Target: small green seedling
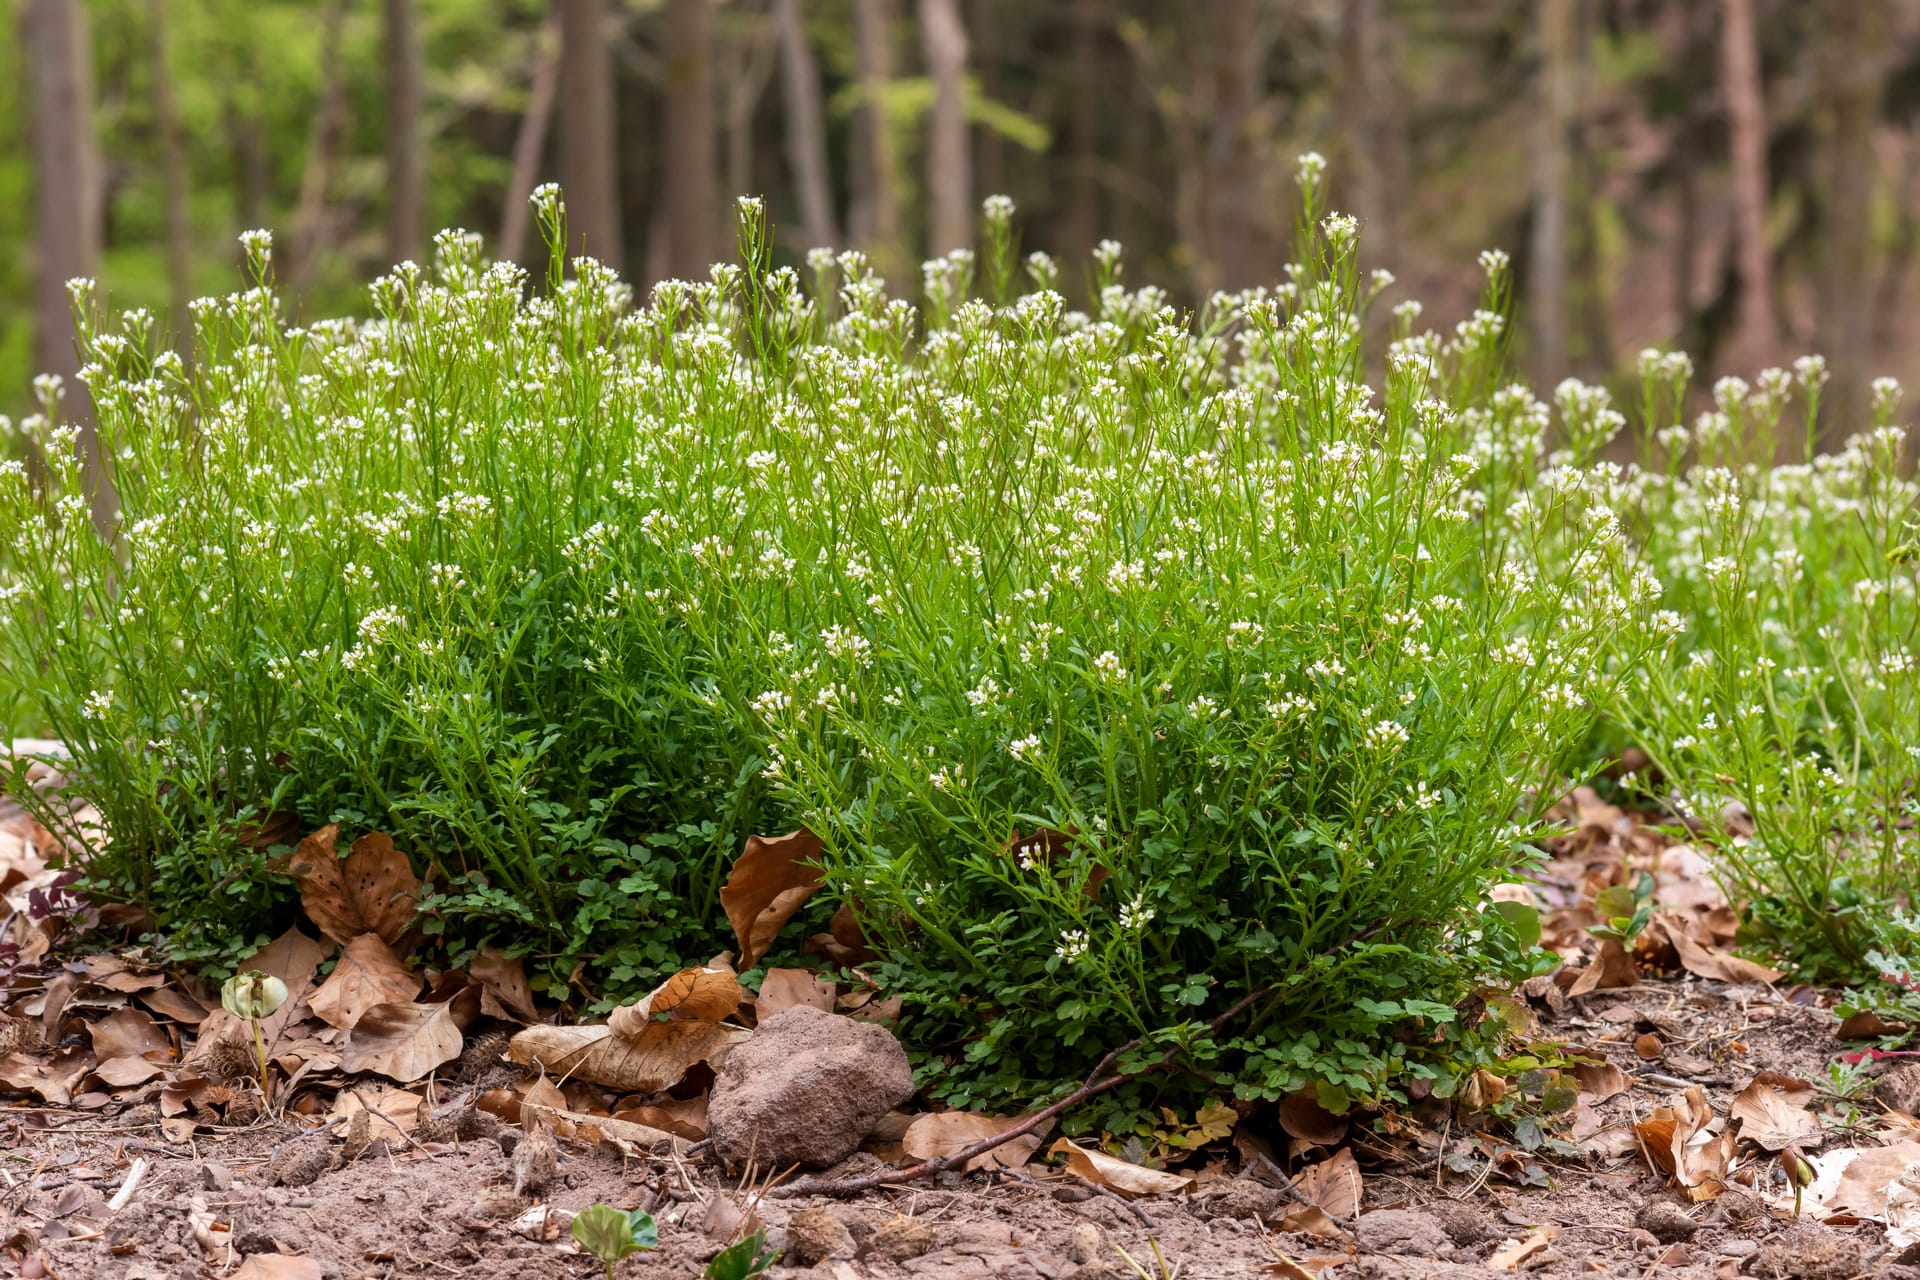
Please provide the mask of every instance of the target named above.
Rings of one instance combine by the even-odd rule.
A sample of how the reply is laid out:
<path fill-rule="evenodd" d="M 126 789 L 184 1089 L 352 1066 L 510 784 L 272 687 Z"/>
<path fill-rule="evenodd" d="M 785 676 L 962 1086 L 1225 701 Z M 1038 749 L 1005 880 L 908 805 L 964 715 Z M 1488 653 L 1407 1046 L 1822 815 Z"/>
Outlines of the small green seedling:
<path fill-rule="evenodd" d="M 622 1210 L 606 1204 L 596 1204 L 578 1213 L 572 1221 L 571 1234 L 576 1243 L 602 1261 L 608 1280 L 612 1280 L 615 1264 L 629 1254 L 656 1249 L 659 1241 L 657 1224 L 650 1214 L 642 1210 Z"/>
<path fill-rule="evenodd" d="M 704 1272 L 705 1280 L 750 1280 L 765 1273 L 781 1257 L 781 1251 L 766 1248 L 766 1236 L 764 1231 L 757 1231 L 725 1248 L 709 1262 Z"/>
<path fill-rule="evenodd" d="M 1590 932 L 1599 936 L 1615 938 L 1623 947 L 1630 947 L 1650 921 L 1653 911 L 1654 878 L 1643 870 L 1633 885 L 1615 885 L 1601 891 L 1596 897 L 1595 910 L 1600 922 L 1588 927 Z"/>
<path fill-rule="evenodd" d="M 1797 1146 L 1789 1145 L 1779 1155 L 1779 1165 L 1793 1184 L 1795 1202 L 1794 1215 L 1797 1219 L 1801 1214 L 1804 1190 L 1814 1181 L 1816 1173 L 1812 1165 L 1805 1158 Z"/>
<path fill-rule="evenodd" d="M 261 1023 L 283 1005 L 288 996 L 286 984 L 280 979 L 254 969 L 234 975 L 223 984 L 221 996 L 222 1006 L 232 1016 L 246 1020 L 252 1028 L 256 1050 L 263 1100 L 269 1097 L 268 1061 Z"/>

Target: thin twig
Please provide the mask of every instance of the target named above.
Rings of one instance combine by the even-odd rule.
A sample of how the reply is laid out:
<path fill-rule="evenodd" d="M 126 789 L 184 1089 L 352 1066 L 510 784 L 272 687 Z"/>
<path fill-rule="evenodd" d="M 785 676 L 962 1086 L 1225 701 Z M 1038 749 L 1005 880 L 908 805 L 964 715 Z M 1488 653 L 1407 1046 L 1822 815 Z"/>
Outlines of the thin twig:
<path fill-rule="evenodd" d="M 120 1186 L 108 1203 L 108 1211 L 117 1213 L 129 1203 L 152 1164 L 148 1158 L 143 1156 L 134 1160 Z"/>
<path fill-rule="evenodd" d="M 844 1179 L 804 1179 L 770 1190 L 771 1199 L 811 1195 L 840 1197 L 857 1194 L 892 1184 L 910 1182 L 958 1167 L 1010 1141 L 1048 1125 L 1062 1113 L 1129 1080 L 1157 1072 L 1173 1064 L 1180 1051 L 1178 1046 L 1168 1049 L 1157 1062 L 1136 1071 L 1117 1071 L 1103 1078 L 1092 1078 L 1071 1094 L 1013 1126 L 943 1156 L 935 1157 L 904 1168 Z M 1209 1023 L 1210 1030 L 1217 1033 L 1230 1021 L 1273 990 L 1264 987 L 1244 997 Z M 1119 1056 L 1140 1042 L 1137 1038 L 1105 1055 L 1095 1073 L 1113 1063 Z"/>

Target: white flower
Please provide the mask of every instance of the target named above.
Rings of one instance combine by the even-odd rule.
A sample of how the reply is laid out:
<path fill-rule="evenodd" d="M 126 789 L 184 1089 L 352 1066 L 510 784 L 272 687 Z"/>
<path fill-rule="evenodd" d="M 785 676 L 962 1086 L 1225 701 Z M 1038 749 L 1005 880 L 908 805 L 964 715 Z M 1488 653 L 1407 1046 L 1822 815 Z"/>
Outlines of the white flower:
<path fill-rule="evenodd" d="M 1128 674 L 1115 651 L 1108 650 L 1103 652 L 1094 659 L 1092 665 L 1095 671 L 1104 679 L 1113 683 L 1125 682 Z"/>
<path fill-rule="evenodd" d="M 1144 903 L 1144 892 L 1139 892 L 1127 903 L 1122 906 L 1119 917 L 1122 928 L 1130 932 L 1144 929 L 1155 917 L 1155 910 Z"/>
<path fill-rule="evenodd" d="M 1038 755 L 1042 740 L 1036 735 L 1029 735 L 1010 742 L 1008 748 L 1010 755 L 1017 761 L 1028 762 Z"/>
<path fill-rule="evenodd" d="M 84 700 L 82 712 L 86 720 L 103 721 L 112 708 L 113 702 L 111 694 L 104 691 L 97 690 L 88 694 Z"/>
<path fill-rule="evenodd" d="M 1060 943 L 1055 948 L 1056 955 L 1069 963 L 1073 963 L 1085 955 L 1088 949 L 1088 940 L 1084 930 L 1070 929 L 1062 932 Z"/>
<path fill-rule="evenodd" d="M 1368 726 L 1364 735 L 1365 745 L 1371 749 L 1385 751 L 1395 750 L 1407 744 L 1410 739 L 1410 733 L 1404 726 L 1393 720 L 1381 719 Z"/>
<path fill-rule="evenodd" d="M 965 693 L 966 701 L 972 706 L 978 708 L 996 701 L 1002 691 L 992 674 L 984 675 L 975 687 Z"/>

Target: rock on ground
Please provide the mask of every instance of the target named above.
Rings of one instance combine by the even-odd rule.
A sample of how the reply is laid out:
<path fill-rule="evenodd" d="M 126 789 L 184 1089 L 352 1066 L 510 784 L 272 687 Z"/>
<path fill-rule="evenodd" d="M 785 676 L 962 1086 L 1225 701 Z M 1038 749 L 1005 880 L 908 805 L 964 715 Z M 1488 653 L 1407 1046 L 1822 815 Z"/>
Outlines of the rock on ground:
<path fill-rule="evenodd" d="M 761 1023 L 751 1038 L 728 1053 L 712 1088 L 707 1115 L 714 1152 L 731 1168 L 751 1160 L 763 1169 L 800 1165 L 817 1169 L 834 1165 L 852 1154 L 884 1115 L 913 1096 L 914 1086 L 906 1053 L 887 1029 L 807 1006 L 795 1006 Z"/>
<path fill-rule="evenodd" d="M 1453 1243 L 1440 1222 L 1428 1214 L 1411 1210 L 1383 1209 L 1364 1214 L 1356 1222 L 1356 1236 L 1361 1249 L 1366 1252 L 1430 1258 L 1451 1259 L 1456 1254 Z"/>

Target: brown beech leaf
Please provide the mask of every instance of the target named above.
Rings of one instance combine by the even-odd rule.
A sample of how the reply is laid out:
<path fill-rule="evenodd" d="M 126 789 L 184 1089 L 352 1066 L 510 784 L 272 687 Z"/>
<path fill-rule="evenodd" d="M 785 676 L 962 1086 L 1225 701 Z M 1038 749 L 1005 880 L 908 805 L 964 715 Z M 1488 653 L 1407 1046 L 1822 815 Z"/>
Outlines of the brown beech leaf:
<path fill-rule="evenodd" d="M 165 1068 L 158 1063 L 138 1056 L 121 1056 L 99 1060 L 90 1077 L 112 1088 L 129 1088 L 146 1082 L 163 1073 Z"/>
<path fill-rule="evenodd" d="M 164 1063 L 172 1060 L 172 1041 L 155 1023 L 149 1015 L 130 1007 L 122 1007 L 88 1027 L 94 1052 L 101 1061 L 122 1057 L 143 1058 L 151 1062 Z"/>
<path fill-rule="evenodd" d="M 1577 1081 L 1579 1094 L 1594 1101 L 1602 1101 L 1624 1093 L 1632 1087 L 1632 1077 L 1610 1062 L 1603 1061 L 1595 1063 L 1582 1063 L 1576 1066 L 1573 1073 Z"/>
<path fill-rule="evenodd" d="M 420 992 L 421 978 L 407 970 L 385 941 L 377 933 L 365 933 L 344 945 L 332 974 L 309 997 L 310 1008 L 317 1017 L 335 1027 L 352 1030 L 368 1010 L 378 1005 L 411 1003 Z"/>
<path fill-rule="evenodd" d="M 766 952 L 782 927 L 822 883 L 823 875 L 816 861 L 823 849 L 820 839 L 805 828 L 777 837 L 750 836 L 719 897 L 740 946 L 739 968 L 750 969 Z"/>
<path fill-rule="evenodd" d="M 1489 1257 L 1486 1265 L 1489 1269 L 1501 1271 L 1519 1271 L 1527 1261 L 1546 1251 L 1562 1229 L 1558 1225 L 1544 1224 L 1533 1229 L 1524 1238 L 1507 1240 Z"/>
<path fill-rule="evenodd" d="M 1283 1130 L 1296 1142 L 1312 1147 L 1332 1147 L 1342 1140 L 1348 1132 L 1349 1124 L 1345 1117 L 1334 1115 L 1321 1106 L 1313 1090 L 1301 1090 L 1282 1099 L 1277 1106 L 1277 1118 Z"/>
<path fill-rule="evenodd" d="M 690 1141 L 699 1141 L 707 1136 L 708 1122 L 707 1117 L 708 1095 L 702 1094 L 694 1098 L 670 1100 L 664 1103 L 622 1108 L 614 1112 L 614 1118 L 669 1133 Z"/>
<path fill-rule="evenodd" d="M 675 1087 L 695 1063 L 704 1062 L 717 1067 L 728 1050 L 751 1035 L 745 1027 L 712 1022 L 668 1021 L 644 1024 L 636 1036 L 617 1036 L 607 1024 L 580 1026 L 535 1025 L 518 1032 L 509 1043 L 508 1057 L 524 1065 L 539 1066 L 553 1074 L 600 1084 L 624 1093 L 651 1094 Z"/>
<path fill-rule="evenodd" d="M 754 1005 L 756 1019 L 763 1021 L 786 1009 L 801 1005 L 809 1005 L 832 1013 L 836 994 L 836 984 L 803 969 L 773 968 L 767 970 Z"/>
<path fill-rule="evenodd" d="M 1357 1214 L 1363 1193 L 1361 1174 L 1350 1150 L 1343 1148 L 1328 1158 L 1309 1167 L 1294 1179 L 1294 1188 L 1303 1202 L 1301 1206 L 1288 1212 L 1283 1219 L 1283 1227 L 1288 1230 L 1306 1232 L 1324 1237 L 1341 1234 L 1334 1220 L 1339 1219 L 1351 1222 Z"/>
<path fill-rule="evenodd" d="M 556 1138 L 593 1145 L 607 1145 L 627 1156 L 648 1153 L 669 1153 L 684 1155 L 689 1142 L 674 1134 L 610 1116 L 598 1116 L 570 1110 L 526 1104 L 522 1110 L 522 1124 L 544 1123 Z"/>
<path fill-rule="evenodd" d="M 414 1131 L 418 1123 L 418 1108 L 423 1096 L 394 1086 L 374 1084 L 341 1089 L 327 1117 L 329 1121 L 348 1122 L 359 1112 L 369 1112 L 369 1139 L 383 1139 L 394 1142 Z"/>
<path fill-rule="evenodd" d="M 1631 957 L 1614 938 L 1600 938 L 1597 955 L 1576 978 L 1568 990 L 1568 995 L 1579 995 L 1598 990 L 1616 989 L 1636 985 L 1639 979 L 1638 969 Z"/>
<path fill-rule="evenodd" d="M 639 1034 L 660 1014 L 664 1013 L 673 1022 L 717 1022 L 733 1014 L 740 1006 L 744 993 L 733 970 L 706 967 L 683 969 L 673 974 L 638 1002 L 617 1008 L 609 1015 L 608 1024 L 615 1035 L 631 1037 Z"/>
<path fill-rule="evenodd" d="M 803 948 L 806 952 L 819 954 L 831 964 L 844 968 L 856 968 L 877 958 L 877 954 L 869 944 L 853 903 L 844 901 L 836 910 L 830 921 L 828 932 L 811 936 Z"/>
<path fill-rule="evenodd" d="M 412 923 L 420 886 L 406 858 L 384 833 L 369 833 L 356 840 L 344 861 L 336 855 L 339 824 L 330 824 L 302 840 L 290 861 L 290 872 L 299 887 L 304 910 L 325 935 L 342 944 L 364 933 L 375 933 L 392 946 Z"/>
<path fill-rule="evenodd" d="M 460 1054 L 465 1039 L 455 1018 L 454 999 L 435 1003 L 390 1002 L 369 1007 L 362 1014 L 341 1050 L 342 1068 L 350 1073 L 374 1072 L 404 1084 L 419 1079 Z"/>
<path fill-rule="evenodd" d="M 905 1154 L 917 1160 L 926 1160 L 950 1155 L 976 1142 L 996 1135 L 1025 1121 L 1026 1115 L 998 1116 L 951 1110 L 923 1114 L 912 1118 L 900 1140 Z M 994 1168 L 1016 1169 L 1024 1166 L 1037 1150 L 1052 1125 L 1048 1123 L 967 1161 L 964 1169 L 969 1172 Z"/>
<path fill-rule="evenodd" d="M 525 973 L 523 960 L 518 957 L 508 957 L 499 948 L 489 947 L 481 950 L 468 965 L 469 975 L 483 988 L 481 1013 L 502 1020 L 513 1020 L 528 1024 L 538 1021 L 539 1017 Z"/>
<path fill-rule="evenodd" d="M 1696 975 L 1732 983 L 1753 982 L 1771 985 L 1783 975 L 1782 971 L 1733 955 L 1706 939 L 1697 936 L 1687 920 L 1672 912 L 1661 912 L 1654 917 L 1653 925 L 1662 927 L 1685 968 Z"/>
<path fill-rule="evenodd" d="M 1049 1154 L 1065 1156 L 1070 1173 L 1123 1196 L 1179 1194 L 1193 1189 L 1197 1181 L 1190 1176 L 1149 1169 L 1093 1149 L 1084 1148 L 1063 1137 L 1049 1147 Z"/>
<path fill-rule="evenodd" d="M 1709 1127 L 1715 1116 L 1702 1088 L 1695 1085 L 1671 1104 L 1656 1106 L 1647 1119 L 1634 1123 L 1634 1133 L 1649 1161 L 1695 1202 L 1714 1199 L 1726 1190 L 1726 1180 L 1733 1161 L 1734 1138 L 1730 1129 L 1714 1134 Z"/>
<path fill-rule="evenodd" d="M 1825 1137 L 1818 1120 L 1803 1104 L 1795 1105 L 1788 1094 L 1774 1085 L 1755 1080 L 1737 1094 L 1730 1105 L 1729 1118 L 1740 1123 L 1739 1136 L 1756 1143 L 1768 1151 L 1778 1152 L 1791 1145 L 1807 1146 L 1818 1145 Z"/>
<path fill-rule="evenodd" d="M 141 993 L 137 998 L 150 1009 L 164 1017 L 184 1025 L 197 1026 L 207 1017 L 207 1008 L 176 987 L 164 987 L 153 991 Z"/>

